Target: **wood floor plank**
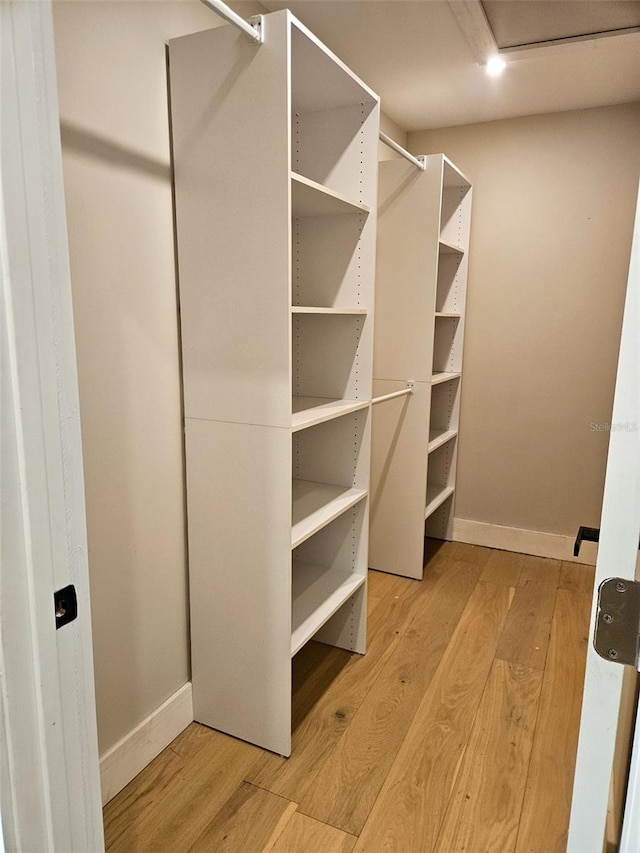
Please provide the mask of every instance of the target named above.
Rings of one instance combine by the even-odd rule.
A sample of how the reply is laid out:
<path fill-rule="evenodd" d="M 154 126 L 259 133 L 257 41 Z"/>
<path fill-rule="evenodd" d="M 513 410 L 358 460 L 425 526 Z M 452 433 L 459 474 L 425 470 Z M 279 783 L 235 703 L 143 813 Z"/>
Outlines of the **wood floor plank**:
<path fill-rule="evenodd" d="M 435 850 L 439 853 L 453 853 L 457 851 L 481 851 L 485 853 L 513 853 L 524 795 L 542 679 L 541 671 L 496 659 L 491 671 L 450 800 Z"/>
<path fill-rule="evenodd" d="M 211 729 L 196 722 L 193 722 L 188 726 L 166 747 L 179 755 L 184 759 L 188 760 L 196 754 L 201 748 L 207 744 L 211 737 Z"/>
<path fill-rule="evenodd" d="M 115 849 L 121 836 L 129 836 L 132 825 L 143 821 L 146 814 L 155 811 L 159 802 L 164 798 L 167 788 L 175 777 L 182 769 L 185 763 L 183 757 L 169 747 L 164 750 L 114 798 L 103 808 L 105 846 L 107 850 Z"/>
<path fill-rule="evenodd" d="M 165 789 L 174 776 L 182 769 L 211 738 L 211 730 L 197 723 L 193 722 L 180 734 L 115 797 L 104 807 L 103 814 L 106 846 L 113 845 L 121 833 L 125 831 L 132 821 L 142 819 L 144 812 L 150 809 L 164 796 Z"/>
<path fill-rule="evenodd" d="M 531 582 L 542 582 L 553 584 L 557 587 L 559 583 L 560 572 L 562 567 L 562 561 L 549 558 L 527 555 L 523 555 L 520 584 Z"/>
<path fill-rule="evenodd" d="M 217 812 L 241 785 L 245 774 L 262 752 L 259 748 L 212 730 L 206 729 L 206 743 L 168 781 L 157 798 L 138 815 L 133 815 L 129 824 L 107 847 L 108 853 L 184 853 L 197 838 Z"/>
<path fill-rule="evenodd" d="M 296 804 L 290 801 L 244 782 L 235 793 L 218 812 L 192 846 L 188 849 L 190 853 L 248 853 L 269 853 L 296 811 Z"/>
<path fill-rule="evenodd" d="M 391 575 L 386 575 L 386 583 L 384 595 L 372 610 L 368 622 L 368 642 L 376 639 L 387 630 L 390 616 L 398 633 L 404 631 L 409 622 L 412 607 L 416 601 L 430 589 L 434 579 L 430 578 L 423 588 L 422 583 L 412 579 Z"/>
<path fill-rule="evenodd" d="M 357 660 L 360 656 L 346 650 L 311 641 L 305 645 L 295 657 L 292 663 L 292 725 L 294 732 L 311 711 L 315 705 L 322 700 L 329 686 L 353 659 Z"/>
<path fill-rule="evenodd" d="M 556 601 L 551 637 L 543 681 L 541 697 L 516 848 L 516 853 L 564 853 L 566 847 L 580 716 L 591 604 L 591 594 L 560 589 Z"/>
<path fill-rule="evenodd" d="M 492 550 L 489 556 L 480 579 L 482 581 L 513 587 L 517 587 L 521 574 L 524 561 L 524 555 L 506 551 Z"/>
<path fill-rule="evenodd" d="M 544 668 L 561 568 L 561 563 L 555 560 L 526 556 L 523 561 L 521 575 L 507 621 L 496 654 L 499 659 L 542 671 Z"/>
<path fill-rule="evenodd" d="M 380 671 L 409 625 L 415 608 L 423 597 L 427 596 L 445 570 L 443 565 L 432 570 L 421 584 L 405 578 L 394 578 L 396 595 L 388 597 L 374 609 L 368 624 L 368 648 L 365 656 L 354 655 L 333 681 L 326 685 L 321 698 L 295 728 L 292 737 L 293 750 L 290 759 L 285 759 L 265 752 L 247 775 L 245 780 L 299 803 L 318 770 L 328 751 L 337 742 L 376 680 Z M 299 718 L 294 706 L 294 718 Z"/>
<path fill-rule="evenodd" d="M 299 811 L 355 835 L 360 833 L 429 684 L 436 670 L 477 582 L 481 568 L 470 563 L 452 562 L 416 611 L 408 631 L 401 639 L 377 679 L 369 694 L 338 742 L 328 755 L 300 803 Z"/>
<path fill-rule="evenodd" d="M 410 593 L 411 589 L 411 582 L 415 585 L 417 581 L 409 579 L 399 576 L 369 569 L 369 577 L 368 596 L 369 600 L 368 613 L 370 617 L 381 602 L 387 601 L 391 598 L 400 597 Z"/>
<path fill-rule="evenodd" d="M 424 559 L 425 564 L 444 554 L 446 555 L 447 551 L 451 549 L 452 543 L 443 540 L 427 537 L 425 538 Z"/>
<path fill-rule="evenodd" d="M 425 573 L 442 562 L 453 561 L 458 559 L 456 555 L 458 546 L 458 543 L 444 540 L 434 539 L 428 537 L 425 538 L 424 557 L 423 563 Z"/>
<path fill-rule="evenodd" d="M 296 812 L 285 828 L 272 849 L 272 853 L 352 853 L 357 838 L 331 826 L 319 822 L 305 815 Z"/>
<path fill-rule="evenodd" d="M 562 565 L 559 585 L 561 589 L 570 590 L 580 593 L 587 593 L 592 596 L 595 576 L 595 566 L 563 561 Z"/>
<path fill-rule="evenodd" d="M 460 542 L 452 542 L 448 544 L 447 559 L 465 562 L 484 568 L 490 557 L 491 553 L 491 549 Z"/>
<path fill-rule="evenodd" d="M 379 600 L 385 596 L 390 585 L 393 581 L 394 576 L 378 570 L 368 569 L 368 595 Z"/>
<path fill-rule="evenodd" d="M 509 609 L 510 590 L 502 585 L 478 584 L 471 596 L 435 675 L 426 693 L 356 845 L 356 853 L 408 853 L 414 851 L 429 853 L 433 850 L 459 766 L 494 658 L 495 649 Z"/>

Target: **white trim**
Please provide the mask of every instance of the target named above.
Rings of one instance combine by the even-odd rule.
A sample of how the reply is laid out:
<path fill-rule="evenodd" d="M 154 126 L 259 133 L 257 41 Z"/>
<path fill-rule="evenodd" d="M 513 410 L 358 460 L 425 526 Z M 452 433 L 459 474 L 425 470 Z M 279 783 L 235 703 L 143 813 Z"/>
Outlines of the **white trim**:
<path fill-rule="evenodd" d="M 448 0 L 449 6 L 469 44 L 478 63 L 484 65 L 490 57 L 499 53 L 498 47 L 480 0 Z"/>
<path fill-rule="evenodd" d="M 2 418 L 0 544 L 0 788 L 4 842 L 10 851 L 97 853 L 104 850 L 97 747 L 81 439 L 63 183 L 51 3 L 0 2 L 0 99 L 2 106 L 0 129 L 0 375 Z M 53 591 L 74 584 L 78 603 L 78 618 L 56 631 Z"/>
<path fill-rule="evenodd" d="M 617 45 L 624 41 L 632 43 L 640 39 L 640 28 L 633 27 L 615 31 L 589 34 L 540 42 L 528 45 L 499 48 L 496 42 L 495 37 L 480 0 L 448 0 L 450 8 L 468 42 L 478 64 L 484 65 L 491 56 L 499 55 L 510 63 L 521 60 L 544 59 L 554 54 L 594 48 L 594 42 L 616 39 Z"/>
<path fill-rule="evenodd" d="M 120 791 L 177 736 L 193 721 L 192 685 L 189 681 L 129 733 L 100 757 L 100 768 L 103 806 Z"/>
<path fill-rule="evenodd" d="M 540 531 L 516 528 L 464 519 L 454 518 L 453 540 L 503 550 L 591 565 L 595 565 L 597 546 L 593 543 L 583 542 L 578 559 L 573 557 L 574 537 L 558 534 L 552 534 Z"/>
<path fill-rule="evenodd" d="M 640 836 L 640 703 L 636 709 L 634 732 L 632 738 L 631 759 L 630 764 L 619 848 L 619 853 L 637 853 Z"/>
<path fill-rule="evenodd" d="M 566 55 L 568 51 L 587 50 L 593 50 L 598 42 L 606 42 L 616 38 L 616 44 L 620 45 L 624 43 L 640 43 L 640 28 L 627 28 L 627 29 L 608 32 L 596 33 L 573 37 L 546 41 L 534 44 L 502 48 L 497 53 L 508 62 L 540 58 L 545 59 L 552 55 L 561 53 Z"/>
<path fill-rule="evenodd" d="M 485 65 L 489 58 L 500 53 L 493 33 L 480 0 L 448 0 L 449 6 L 471 48 L 477 63 L 481 65 Z"/>

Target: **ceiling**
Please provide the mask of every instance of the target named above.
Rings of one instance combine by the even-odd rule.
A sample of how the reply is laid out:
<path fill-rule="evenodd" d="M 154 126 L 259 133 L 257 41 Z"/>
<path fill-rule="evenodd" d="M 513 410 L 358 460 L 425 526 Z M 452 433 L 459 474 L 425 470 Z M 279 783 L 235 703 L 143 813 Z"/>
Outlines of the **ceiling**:
<path fill-rule="evenodd" d="M 382 97 L 382 109 L 405 130 L 419 130 L 627 102 L 640 101 L 640 3 L 633 0 L 473 0 L 287 0 L 261 0 L 269 12 L 287 7 Z M 499 49 L 509 62 L 501 77 L 488 77 L 483 65 L 488 53 Z M 588 40 L 571 39 L 589 34 Z"/>

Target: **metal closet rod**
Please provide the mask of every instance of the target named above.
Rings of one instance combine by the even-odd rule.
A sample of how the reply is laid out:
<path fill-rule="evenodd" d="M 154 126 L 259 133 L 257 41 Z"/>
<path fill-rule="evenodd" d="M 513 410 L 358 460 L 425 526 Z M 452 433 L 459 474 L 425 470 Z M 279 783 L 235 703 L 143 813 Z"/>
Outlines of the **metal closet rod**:
<path fill-rule="evenodd" d="M 238 29 L 247 35 L 254 43 L 259 44 L 263 43 L 263 38 L 260 23 L 261 16 L 257 16 L 258 22 L 255 26 L 247 21 L 236 13 L 221 0 L 200 0 L 206 5 Z"/>
<path fill-rule="evenodd" d="M 426 158 L 423 154 L 417 157 L 413 155 L 405 149 L 380 130 L 379 135 L 379 140 L 397 152 L 414 165 L 421 170 L 426 170 Z"/>
<path fill-rule="evenodd" d="M 372 405 L 378 404 L 378 403 L 396 398 L 407 395 L 413 395 L 414 382 L 407 382 L 407 388 L 394 392 L 377 397 L 373 398 L 371 402 Z"/>

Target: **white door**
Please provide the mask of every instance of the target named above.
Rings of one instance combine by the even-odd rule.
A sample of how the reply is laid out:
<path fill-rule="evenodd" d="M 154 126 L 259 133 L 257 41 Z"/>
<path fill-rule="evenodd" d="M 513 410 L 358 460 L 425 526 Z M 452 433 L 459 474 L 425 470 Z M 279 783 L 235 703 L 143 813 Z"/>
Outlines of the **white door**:
<path fill-rule="evenodd" d="M 594 649 L 592 642 L 596 616 L 598 587 L 605 579 L 617 577 L 634 581 L 640 536 L 640 198 L 636 215 L 613 410 L 596 571 L 596 577 L 573 796 L 567 853 L 602 853 L 619 716 L 623 673 L 623 666 L 600 657 Z M 640 850 L 640 837 L 626 839 L 632 844 L 627 850 Z M 627 836 L 635 831 L 630 820 L 625 817 Z"/>
<path fill-rule="evenodd" d="M 0 806 L 5 850 L 71 853 L 92 853 L 103 850 L 95 711 L 80 430 L 51 13 L 50 2 L 4 2 L 0 4 L 0 402 L 2 419 L 0 437 Z M 72 607 L 71 589 L 55 611 L 54 592 L 71 585 L 76 590 L 78 618 L 62 626 Z"/>

